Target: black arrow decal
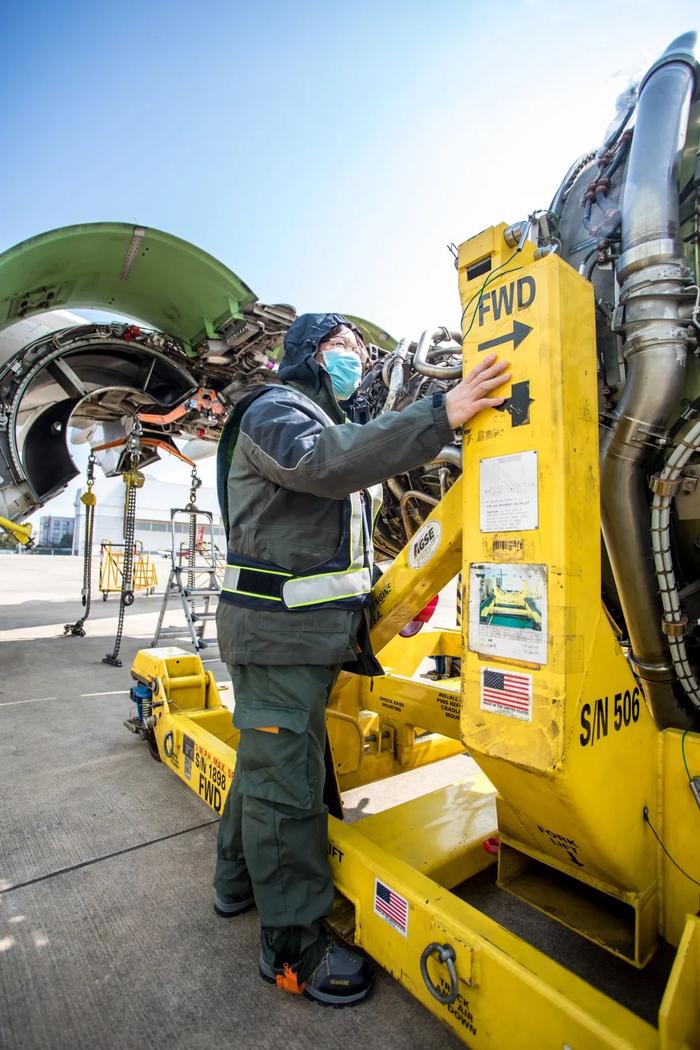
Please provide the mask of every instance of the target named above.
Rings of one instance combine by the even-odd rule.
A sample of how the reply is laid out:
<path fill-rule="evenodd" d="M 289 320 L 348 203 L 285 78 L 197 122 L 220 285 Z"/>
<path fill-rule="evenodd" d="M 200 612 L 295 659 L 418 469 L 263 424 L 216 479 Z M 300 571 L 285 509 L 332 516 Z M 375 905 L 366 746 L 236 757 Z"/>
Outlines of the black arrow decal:
<path fill-rule="evenodd" d="M 513 342 L 513 349 L 517 349 L 518 347 L 529 334 L 532 330 L 532 327 L 517 321 L 513 321 L 513 331 L 504 335 L 479 344 L 477 348 L 480 351 L 491 349 L 509 342 Z"/>
<path fill-rule="evenodd" d="M 512 427 L 516 427 L 530 423 L 529 414 L 529 408 L 533 401 L 530 395 L 530 390 L 529 381 L 525 381 L 512 384 L 511 395 L 501 406 L 495 406 L 497 411 L 507 411 L 511 416 Z"/>

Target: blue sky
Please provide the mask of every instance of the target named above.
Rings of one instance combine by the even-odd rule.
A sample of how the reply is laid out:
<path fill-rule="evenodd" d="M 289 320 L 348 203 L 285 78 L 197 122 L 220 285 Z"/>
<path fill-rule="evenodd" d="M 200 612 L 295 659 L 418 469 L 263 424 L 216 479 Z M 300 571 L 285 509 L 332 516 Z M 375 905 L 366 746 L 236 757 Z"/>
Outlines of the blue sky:
<path fill-rule="evenodd" d="M 459 320 L 456 275 L 445 247 L 496 221 L 516 219 L 547 203 L 574 157 L 598 144 L 613 113 L 615 95 L 681 32 L 700 26 L 697 2 L 564 3 L 520 0 L 479 4 L 457 0 L 241 3 L 237 0 L 80 2 L 4 2 L 0 46 L 0 95 L 3 101 L 4 159 L 0 172 L 0 250 L 49 228 L 76 222 L 117 219 L 161 228 L 200 245 L 231 267 L 266 301 L 287 301 L 301 310 L 343 310 L 370 317 L 398 336 Z"/>

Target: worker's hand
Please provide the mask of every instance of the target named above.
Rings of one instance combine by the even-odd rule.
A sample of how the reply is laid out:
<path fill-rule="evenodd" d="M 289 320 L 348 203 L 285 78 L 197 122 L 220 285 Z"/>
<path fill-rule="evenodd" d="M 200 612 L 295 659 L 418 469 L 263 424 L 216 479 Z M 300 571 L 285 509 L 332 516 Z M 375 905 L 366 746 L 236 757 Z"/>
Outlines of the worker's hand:
<path fill-rule="evenodd" d="M 447 393 L 445 403 L 450 426 L 454 429 L 462 425 L 483 409 L 502 405 L 506 397 L 490 397 L 490 393 L 511 379 L 509 372 L 505 371 L 508 367 L 508 361 L 496 361 L 496 354 L 490 353 L 479 362 L 464 379 Z"/>

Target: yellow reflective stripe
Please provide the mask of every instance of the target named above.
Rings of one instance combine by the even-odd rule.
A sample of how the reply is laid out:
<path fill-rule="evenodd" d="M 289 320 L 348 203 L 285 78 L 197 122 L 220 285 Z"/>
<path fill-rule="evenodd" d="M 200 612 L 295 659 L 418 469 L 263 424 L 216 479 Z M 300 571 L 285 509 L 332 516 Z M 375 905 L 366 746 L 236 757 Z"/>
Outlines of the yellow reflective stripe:
<path fill-rule="evenodd" d="M 371 572 L 368 566 L 343 572 L 321 574 L 305 577 L 297 577 L 283 583 L 282 596 L 287 608 L 291 609 L 314 605 L 330 603 L 368 594 L 371 589 Z M 363 576 L 361 581 L 357 578 L 359 574 Z"/>
<path fill-rule="evenodd" d="M 249 571 L 281 576 L 288 577 L 292 577 L 293 573 L 249 566 L 245 565 L 234 565 L 227 562 L 226 569 L 238 569 L 242 571 Z"/>
<path fill-rule="evenodd" d="M 364 558 L 364 544 L 363 539 L 364 525 L 363 501 L 360 492 L 350 493 L 351 513 L 350 526 L 348 570 L 340 571 L 352 571 L 355 567 L 363 568 Z"/>
<path fill-rule="evenodd" d="M 353 597 L 366 595 L 369 591 L 364 590 L 348 594 L 344 594 L 340 597 L 328 598 L 323 598 L 307 602 L 296 603 L 289 608 L 302 608 L 318 604 L 323 604 L 335 600 L 345 600 Z"/>
<path fill-rule="evenodd" d="M 263 600 L 281 602 L 281 598 L 258 594 L 257 593 L 240 590 L 233 588 L 222 587 L 222 590 L 230 593 L 243 595 L 258 598 Z"/>
<path fill-rule="evenodd" d="M 240 574 L 246 567 L 231 564 L 227 564 L 222 585 L 222 591 L 233 594 L 237 594 L 254 597 L 264 600 L 281 602 L 282 598 L 269 595 L 262 595 L 255 592 L 249 592 L 245 590 L 239 589 L 238 585 Z M 255 572 L 279 576 L 286 578 L 291 578 L 292 574 L 283 571 L 269 570 L 258 568 L 251 568 Z"/>
<path fill-rule="evenodd" d="M 366 567 L 360 565 L 360 567 L 344 570 L 340 570 L 324 573 L 309 575 L 305 575 L 291 578 L 291 582 L 296 582 L 315 579 L 326 578 L 341 578 L 353 574 L 364 571 Z"/>
<path fill-rule="evenodd" d="M 375 522 L 383 503 L 383 486 L 379 484 L 369 488 L 369 492 L 372 504 L 372 522 Z"/>

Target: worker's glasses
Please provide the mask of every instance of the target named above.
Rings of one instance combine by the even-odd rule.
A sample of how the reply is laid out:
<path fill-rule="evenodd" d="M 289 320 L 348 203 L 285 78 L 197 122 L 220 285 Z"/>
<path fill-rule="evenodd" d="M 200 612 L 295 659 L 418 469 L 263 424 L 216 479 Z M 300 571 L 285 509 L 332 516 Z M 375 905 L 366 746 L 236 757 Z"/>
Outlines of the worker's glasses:
<path fill-rule="evenodd" d="M 367 356 L 365 348 L 355 340 L 347 337 L 340 336 L 336 336 L 324 342 L 320 347 L 321 351 L 332 350 L 339 350 L 356 354 L 364 364 L 367 360 Z"/>

